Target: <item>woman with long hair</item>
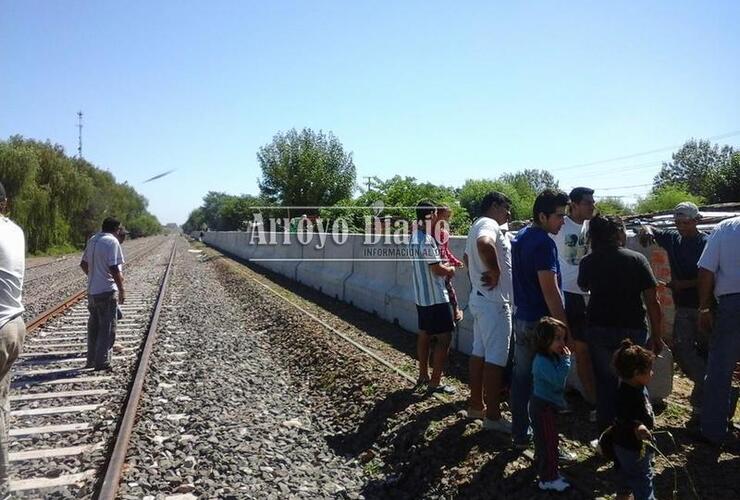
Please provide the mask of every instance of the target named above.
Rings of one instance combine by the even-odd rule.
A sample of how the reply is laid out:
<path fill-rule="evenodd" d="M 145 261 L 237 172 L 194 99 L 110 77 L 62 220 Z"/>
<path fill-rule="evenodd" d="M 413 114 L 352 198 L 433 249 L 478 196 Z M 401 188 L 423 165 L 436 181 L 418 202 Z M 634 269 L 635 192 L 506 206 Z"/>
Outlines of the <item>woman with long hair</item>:
<path fill-rule="evenodd" d="M 592 252 L 580 261 L 578 284 L 582 289 L 590 291 L 590 298 L 587 308 L 586 338 L 591 356 L 595 380 L 597 420 L 600 431 L 612 424 L 615 416 L 614 403 L 618 386 L 618 379 L 611 365 L 612 356 L 624 339 L 630 339 L 635 345 L 645 346 L 657 355 L 664 346 L 661 336 L 661 316 L 657 293 L 657 282 L 647 259 L 640 253 L 624 248 L 626 234 L 623 222 L 620 217 L 597 215 L 590 221 L 589 236 Z M 646 308 L 650 326 L 650 337 L 645 317 Z"/>

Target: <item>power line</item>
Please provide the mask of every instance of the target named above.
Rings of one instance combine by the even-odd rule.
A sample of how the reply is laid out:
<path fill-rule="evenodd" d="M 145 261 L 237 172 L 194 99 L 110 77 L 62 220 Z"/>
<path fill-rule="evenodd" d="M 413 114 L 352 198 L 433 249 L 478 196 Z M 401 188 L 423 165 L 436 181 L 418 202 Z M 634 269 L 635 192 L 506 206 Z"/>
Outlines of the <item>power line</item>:
<path fill-rule="evenodd" d="M 683 145 L 674 145 L 641 152 L 608 159 L 589 162 L 562 167 L 551 169 L 553 171 L 567 170 L 617 161 L 643 156 L 651 154 L 673 150 L 681 147 Z M 736 130 L 707 138 L 706 140 L 712 141 L 735 136 L 740 135 L 740 130 Z"/>

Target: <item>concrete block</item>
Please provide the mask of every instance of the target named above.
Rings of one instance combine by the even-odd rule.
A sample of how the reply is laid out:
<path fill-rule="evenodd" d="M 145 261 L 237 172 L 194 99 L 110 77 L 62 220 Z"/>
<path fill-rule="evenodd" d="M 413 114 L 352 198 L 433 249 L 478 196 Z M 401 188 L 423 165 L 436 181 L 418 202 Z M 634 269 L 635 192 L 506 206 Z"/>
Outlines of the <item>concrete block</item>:
<path fill-rule="evenodd" d="M 390 315 L 387 310 L 387 293 L 395 284 L 396 262 L 394 256 L 385 256 L 386 251 L 392 251 L 396 248 L 395 244 L 387 245 L 382 243 L 372 244 L 364 244 L 362 235 L 351 235 L 354 262 L 351 276 L 345 281 L 345 293 L 344 300 L 361 309 L 376 314 L 383 319 L 390 319 Z"/>
<path fill-rule="evenodd" d="M 317 235 L 314 235 L 314 239 L 307 244 L 302 246 L 302 261 L 296 266 L 296 280 L 301 283 L 323 292 L 324 281 L 323 276 L 325 271 L 324 260 L 324 247 L 316 248 L 319 244 Z"/>
<path fill-rule="evenodd" d="M 345 296 L 345 282 L 353 272 L 354 262 L 352 261 L 353 255 L 352 236 L 344 244 L 338 245 L 330 236 L 326 239 L 324 251 L 324 261 L 321 270 L 321 288 L 323 293 L 338 300 L 346 301 Z"/>

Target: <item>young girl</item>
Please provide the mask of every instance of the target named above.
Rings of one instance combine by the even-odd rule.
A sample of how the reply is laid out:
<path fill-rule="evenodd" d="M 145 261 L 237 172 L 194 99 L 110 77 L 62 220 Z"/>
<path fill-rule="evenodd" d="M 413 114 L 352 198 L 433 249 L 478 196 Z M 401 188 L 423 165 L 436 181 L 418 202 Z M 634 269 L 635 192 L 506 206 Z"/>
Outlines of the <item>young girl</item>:
<path fill-rule="evenodd" d="M 449 231 L 445 228 L 449 227 L 449 220 L 451 216 L 451 209 L 446 205 L 442 205 L 438 207 L 438 219 L 444 222 L 436 226 L 434 236 L 439 246 L 440 256 L 445 263 L 456 268 L 460 268 L 464 267 L 464 263 L 455 257 L 453 253 L 449 250 L 449 242 L 450 236 Z M 458 322 L 463 319 L 463 314 L 458 305 L 456 293 L 452 283 L 452 278 L 447 277 L 445 281 L 445 285 L 449 295 L 451 305 L 453 310 L 455 321 Z"/>
<path fill-rule="evenodd" d="M 651 431 L 654 425 L 654 416 L 646 387 L 653 375 L 652 366 L 655 357 L 653 353 L 625 339 L 614 355 L 613 365 L 620 379 L 616 400 L 616 417 L 613 428 L 613 438 L 617 484 L 617 499 L 629 499 L 631 493 L 635 500 L 654 500 L 653 471 L 652 465 L 654 453 L 645 442 L 651 440 Z"/>
<path fill-rule="evenodd" d="M 570 352 L 565 343 L 567 326 L 562 322 L 547 315 L 541 319 L 535 329 L 536 341 L 536 355 L 532 364 L 533 392 L 529 407 L 530 415 L 534 431 L 535 455 L 539 479 L 538 485 L 541 490 L 564 491 L 571 486 L 558 472 L 558 457 L 559 439 L 556 427 L 556 415 L 559 409 L 565 407 L 564 392 L 567 375 L 571 364 Z"/>

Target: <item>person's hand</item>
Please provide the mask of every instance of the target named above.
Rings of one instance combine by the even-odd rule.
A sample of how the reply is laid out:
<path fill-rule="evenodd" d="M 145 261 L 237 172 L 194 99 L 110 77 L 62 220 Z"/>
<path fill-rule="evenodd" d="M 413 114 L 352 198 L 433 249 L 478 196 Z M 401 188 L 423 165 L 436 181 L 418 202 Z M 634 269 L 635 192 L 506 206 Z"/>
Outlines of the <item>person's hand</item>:
<path fill-rule="evenodd" d="M 640 243 L 643 247 L 647 247 L 649 244 L 654 243 L 654 237 L 652 233 L 648 227 L 642 226 L 638 232 L 638 239 Z"/>
<path fill-rule="evenodd" d="M 635 429 L 635 433 L 638 439 L 648 441 L 652 439 L 652 435 L 649 429 L 643 424 L 641 424 Z"/>
<path fill-rule="evenodd" d="M 660 354 L 666 345 L 662 338 L 663 337 L 651 336 L 647 344 L 647 348 L 653 352 L 656 356 Z"/>
<path fill-rule="evenodd" d="M 491 289 L 497 286 L 499 279 L 500 275 L 500 271 L 495 269 L 491 269 L 484 272 L 481 276 L 481 282 L 486 288 Z"/>
<path fill-rule="evenodd" d="M 124 290 L 120 290 L 119 292 L 118 299 L 118 304 L 123 305 L 125 301 L 125 294 Z"/>
<path fill-rule="evenodd" d="M 458 322 L 462 321 L 464 316 L 463 311 L 458 307 L 456 307 L 455 312 L 455 321 Z"/>
<path fill-rule="evenodd" d="M 466 266 L 465 265 L 463 261 L 460 261 L 456 266 L 456 268 L 461 269 L 462 269 Z"/>
<path fill-rule="evenodd" d="M 568 346 L 564 344 L 561 349 L 561 354 L 565 356 L 569 356 L 571 355 L 571 351 L 568 347 Z"/>
<path fill-rule="evenodd" d="M 698 319 L 698 328 L 701 333 L 706 334 L 711 334 L 713 327 L 713 312 L 710 310 L 703 312 L 699 312 Z"/>

